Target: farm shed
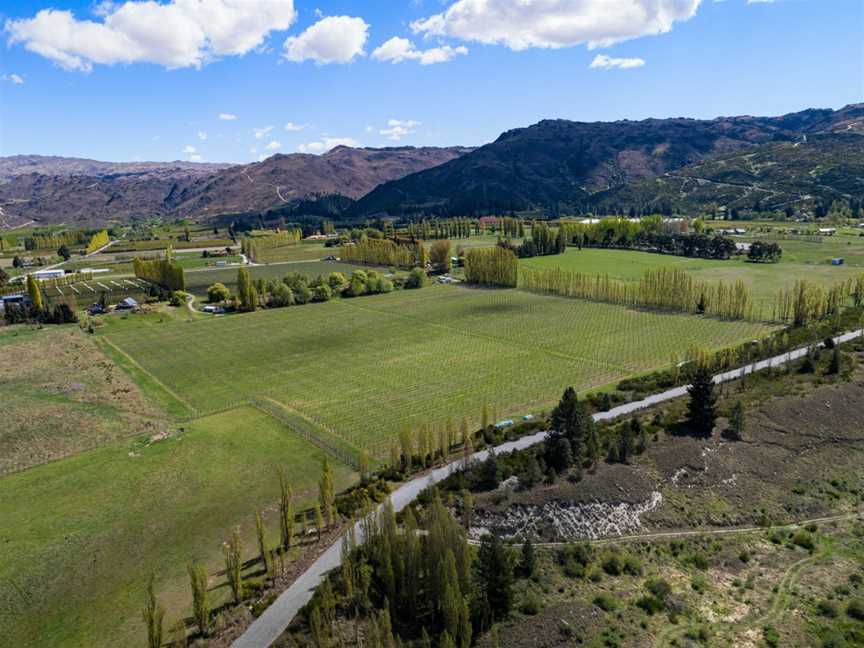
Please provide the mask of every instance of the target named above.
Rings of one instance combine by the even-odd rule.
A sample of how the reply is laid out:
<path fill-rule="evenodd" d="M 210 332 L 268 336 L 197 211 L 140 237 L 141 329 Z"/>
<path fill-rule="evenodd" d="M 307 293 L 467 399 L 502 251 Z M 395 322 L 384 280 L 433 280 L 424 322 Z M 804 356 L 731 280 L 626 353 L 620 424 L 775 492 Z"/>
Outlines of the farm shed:
<path fill-rule="evenodd" d="M 844 258 L 840 257 L 836 258 L 833 258 L 830 263 L 835 266 L 843 265 L 845 261 L 844 262 Z"/>
<path fill-rule="evenodd" d="M 117 309 L 124 310 L 129 310 L 134 309 L 138 307 L 138 302 L 134 299 L 130 297 L 127 297 L 117 304 Z"/>

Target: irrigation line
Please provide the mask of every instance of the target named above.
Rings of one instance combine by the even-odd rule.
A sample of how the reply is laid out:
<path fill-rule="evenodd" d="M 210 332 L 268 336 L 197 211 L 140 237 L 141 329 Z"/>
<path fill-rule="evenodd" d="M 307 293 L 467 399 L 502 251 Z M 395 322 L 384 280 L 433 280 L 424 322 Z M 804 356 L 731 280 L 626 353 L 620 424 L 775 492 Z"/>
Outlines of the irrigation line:
<path fill-rule="evenodd" d="M 303 606 L 311 600 L 315 590 L 328 573 L 341 565 L 341 551 L 344 533 L 300 575 L 246 630 L 242 635 L 233 642 L 232 648 L 267 648 L 280 637 Z M 436 484 L 477 461 L 484 461 L 492 450 L 482 450 L 474 453 L 469 457 L 456 460 L 444 466 L 406 482 L 390 494 L 390 498 L 394 511 L 398 512 L 404 509 L 428 487 Z M 715 375 L 714 382 L 720 384 L 764 369 L 782 366 L 808 354 L 810 345 L 761 361 Z M 686 395 L 689 384 L 631 403 L 627 403 L 593 416 L 595 421 L 605 421 L 628 415 L 660 403 Z M 494 448 L 495 453 L 508 453 L 524 449 L 543 442 L 550 433 L 545 431 L 502 444 Z M 864 330 L 858 329 L 832 338 L 837 345 L 862 337 Z M 354 534 L 358 544 L 364 541 L 364 526 L 361 521 L 354 524 Z M 695 535 L 706 533 L 693 531 Z"/>

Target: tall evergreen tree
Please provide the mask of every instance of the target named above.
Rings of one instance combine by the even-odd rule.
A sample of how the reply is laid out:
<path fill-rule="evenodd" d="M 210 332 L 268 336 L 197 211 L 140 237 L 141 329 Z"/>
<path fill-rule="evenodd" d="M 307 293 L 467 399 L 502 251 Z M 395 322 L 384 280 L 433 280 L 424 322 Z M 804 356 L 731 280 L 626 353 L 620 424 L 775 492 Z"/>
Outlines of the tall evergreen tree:
<path fill-rule="evenodd" d="M 507 549 L 502 540 L 494 534 L 488 534 L 483 536 L 475 565 L 475 574 L 477 593 L 487 601 L 492 617 L 492 621 L 500 620 L 507 617 L 512 607 L 513 599 L 513 570 L 511 560 Z"/>
<path fill-rule="evenodd" d="M 714 392 L 713 376 L 707 363 L 700 362 L 694 372 L 688 392 L 690 397 L 687 408 L 687 423 L 694 431 L 706 437 L 711 435 L 717 418 L 716 407 L 716 396 Z"/>
<path fill-rule="evenodd" d="M 322 476 L 319 485 L 319 492 L 322 507 L 328 527 L 332 527 L 335 520 L 335 509 L 334 507 L 335 499 L 333 473 L 327 456 L 325 456 L 322 468 Z"/>

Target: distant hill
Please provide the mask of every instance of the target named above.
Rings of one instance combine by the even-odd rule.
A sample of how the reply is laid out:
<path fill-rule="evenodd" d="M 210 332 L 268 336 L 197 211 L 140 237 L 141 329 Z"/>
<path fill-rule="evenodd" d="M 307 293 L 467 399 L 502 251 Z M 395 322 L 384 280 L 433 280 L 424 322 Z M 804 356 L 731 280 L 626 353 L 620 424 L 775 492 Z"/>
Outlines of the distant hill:
<path fill-rule="evenodd" d="M 62 223 L 88 225 L 159 216 L 204 218 L 225 213 L 262 211 L 318 195 L 337 194 L 352 198 L 360 197 L 381 183 L 449 161 L 471 150 L 463 147 L 439 148 L 394 147 L 378 149 L 338 147 L 320 156 L 304 154 L 275 155 L 261 162 L 247 165 L 201 164 L 180 162 L 160 163 L 116 163 L 70 158 L 27 156 L 0 157 L 0 226 L 11 226 L 32 221 L 41 224 Z"/>
<path fill-rule="evenodd" d="M 612 191 L 634 183 L 643 183 L 706 160 L 716 159 L 766 144 L 801 142 L 805 135 L 828 133 L 864 133 L 864 103 L 836 111 L 812 109 L 779 117 L 724 117 L 712 120 L 672 119 L 586 123 L 561 120 L 544 120 L 535 125 L 506 132 L 495 141 L 448 163 L 382 185 L 356 203 L 350 211 L 355 216 L 425 212 L 429 213 L 452 214 L 511 209 L 589 207 Z M 851 139 L 850 144 L 854 149 L 858 140 Z M 637 191 L 639 200 L 645 202 L 642 193 Z"/>

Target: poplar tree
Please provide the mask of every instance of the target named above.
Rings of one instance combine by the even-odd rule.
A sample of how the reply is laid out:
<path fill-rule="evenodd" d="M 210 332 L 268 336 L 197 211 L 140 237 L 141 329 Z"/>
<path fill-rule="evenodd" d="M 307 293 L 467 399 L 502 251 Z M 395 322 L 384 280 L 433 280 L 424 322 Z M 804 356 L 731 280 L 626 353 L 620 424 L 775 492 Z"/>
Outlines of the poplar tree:
<path fill-rule="evenodd" d="M 155 593 L 155 576 L 151 574 L 145 596 L 145 606 L 143 612 L 143 618 L 147 631 L 149 648 L 160 648 L 162 643 L 163 633 L 163 625 L 165 610 L 158 602 Z"/>
<path fill-rule="evenodd" d="M 269 554 L 266 547 L 265 530 L 262 516 L 260 511 L 256 511 L 255 519 L 256 521 L 256 534 L 261 561 L 264 566 L 267 573 L 270 573 Z"/>
<path fill-rule="evenodd" d="M 288 484 L 286 472 L 280 468 L 278 472 L 280 487 L 280 502 L 279 506 L 280 514 L 280 531 L 282 546 L 289 551 L 293 543 L 294 529 L 294 516 L 293 493 L 292 487 Z"/>
<path fill-rule="evenodd" d="M 233 596 L 235 604 L 239 604 L 242 600 L 243 596 L 242 571 L 242 541 L 239 527 L 235 527 L 228 542 L 223 545 L 225 564 L 226 577 Z"/>
<path fill-rule="evenodd" d="M 324 520 L 321 509 L 320 504 L 316 501 L 314 505 L 314 518 L 318 541 L 320 541 L 322 533 L 324 529 Z"/>
<path fill-rule="evenodd" d="M 410 427 L 405 426 L 400 433 L 400 444 L 403 468 L 406 472 L 410 473 L 412 469 L 412 457 L 413 453 L 412 434 Z"/>
<path fill-rule="evenodd" d="M 334 492 L 334 485 L 332 469 L 328 458 L 325 454 L 322 470 L 322 476 L 319 485 L 319 491 L 321 504 L 326 520 L 327 526 L 332 527 L 335 520 L 334 501 L 335 497 Z"/>
<path fill-rule="evenodd" d="M 44 306 L 42 292 L 38 282 L 34 276 L 31 274 L 27 276 L 27 288 L 28 296 L 34 308 L 38 311 L 44 310 Z"/>
<path fill-rule="evenodd" d="M 209 630 L 210 616 L 210 606 L 208 588 L 208 577 L 205 569 L 199 562 L 194 562 L 188 566 L 188 570 L 193 598 L 193 616 L 198 627 L 201 635 L 206 636 Z"/>
<path fill-rule="evenodd" d="M 240 302 L 240 309 L 246 311 L 254 311 L 258 302 L 258 296 L 249 272 L 247 268 L 240 268 L 238 271 L 237 281 L 238 285 L 238 298 Z"/>

